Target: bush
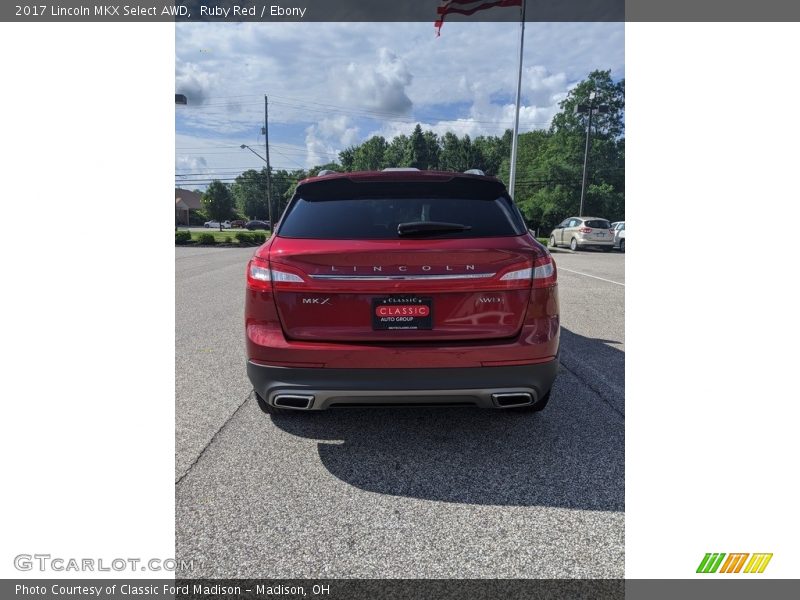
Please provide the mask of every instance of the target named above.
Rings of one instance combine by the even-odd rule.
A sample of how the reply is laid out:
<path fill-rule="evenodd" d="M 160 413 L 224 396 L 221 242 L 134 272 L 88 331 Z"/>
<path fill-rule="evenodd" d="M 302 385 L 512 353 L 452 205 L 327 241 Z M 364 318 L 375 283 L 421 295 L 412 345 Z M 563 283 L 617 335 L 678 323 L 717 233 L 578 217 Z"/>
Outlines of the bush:
<path fill-rule="evenodd" d="M 198 237 L 198 242 L 201 244 L 215 244 L 215 238 L 213 234 L 207 233 L 201 233 Z"/>
<path fill-rule="evenodd" d="M 191 239 L 191 232 L 184 230 L 180 231 L 175 231 L 175 244 L 183 244 L 188 243 Z"/>
<path fill-rule="evenodd" d="M 236 239 L 242 244 L 263 244 L 266 240 L 266 235 L 262 233 L 250 232 L 239 232 L 235 234 Z"/>
<path fill-rule="evenodd" d="M 232 241 L 232 240 L 231 236 L 227 236 L 224 238 L 224 242 L 227 243 L 231 243 Z"/>

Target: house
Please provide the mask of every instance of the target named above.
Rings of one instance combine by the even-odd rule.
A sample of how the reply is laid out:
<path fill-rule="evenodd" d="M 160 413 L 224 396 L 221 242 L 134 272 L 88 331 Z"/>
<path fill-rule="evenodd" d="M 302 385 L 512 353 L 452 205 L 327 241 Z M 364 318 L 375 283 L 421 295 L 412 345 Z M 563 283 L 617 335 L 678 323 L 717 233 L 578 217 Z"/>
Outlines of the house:
<path fill-rule="evenodd" d="M 189 216 L 191 211 L 197 211 L 201 209 L 201 195 L 196 192 L 180 188 L 175 188 L 175 204 L 176 224 L 181 225 L 189 225 Z"/>

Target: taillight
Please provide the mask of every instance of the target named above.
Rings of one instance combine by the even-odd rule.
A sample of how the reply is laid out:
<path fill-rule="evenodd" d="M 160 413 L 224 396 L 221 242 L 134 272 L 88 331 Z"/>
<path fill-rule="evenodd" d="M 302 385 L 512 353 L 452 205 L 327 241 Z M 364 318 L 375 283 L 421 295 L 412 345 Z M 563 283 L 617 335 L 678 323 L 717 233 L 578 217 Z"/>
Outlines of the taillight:
<path fill-rule="evenodd" d="M 259 291 L 271 291 L 271 275 L 268 262 L 265 260 L 254 256 L 249 262 L 247 268 L 247 288 Z"/>
<path fill-rule="evenodd" d="M 526 269 L 517 270 L 509 272 L 503 275 L 500 279 L 502 281 L 523 280 L 527 280 L 531 279 L 532 275 L 532 268 L 524 268 Z"/>
<path fill-rule="evenodd" d="M 549 287 L 556 284 L 557 276 L 555 263 L 549 254 L 535 259 L 533 267 L 508 272 L 499 279 L 503 281 L 533 280 L 533 287 L 538 288 Z"/>
<path fill-rule="evenodd" d="M 551 287 L 557 284 L 557 272 L 555 263 L 550 255 L 534 259 L 533 278 L 533 288 L 540 288 Z"/>
<path fill-rule="evenodd" d="M 590 233 L 592 232 L 592 228 L 587 227 L 583 227 L 578 230 L 578 231 L 582 233 Z"/>
<path fill-rule="evenodd" d="M 271 282 L 282 283 L 302 283 L 305 281 L 298 275 L 270 267 L 268 261 L 258 257 L 254 257 L 248 264 L 247 271 L 247 284 L 248 288 L 259 291 L 271 291 Z"/>

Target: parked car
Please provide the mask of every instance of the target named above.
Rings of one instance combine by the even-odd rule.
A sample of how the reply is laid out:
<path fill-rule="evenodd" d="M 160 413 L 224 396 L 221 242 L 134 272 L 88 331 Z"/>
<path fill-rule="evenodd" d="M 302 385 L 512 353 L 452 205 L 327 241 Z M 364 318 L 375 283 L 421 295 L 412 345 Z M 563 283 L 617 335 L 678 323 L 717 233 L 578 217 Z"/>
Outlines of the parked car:
<path fill-rule="evenodd" d="M 242 228 L 245 226 L 246 222 L 245 220 L 235 220 L 231 222 L 231 228 Z"/>
<path fill-rule="evenodd" d="M 270 225 L 269 221 L 255 220 L 251 220 L 244 225 L 249 230 L 259 230 L 257 229 L 270 230 Z"/>
<path fill-rule="evenodd" d="M 625 221 L 615 222 L 611 224 L 614 231 L 614 243 L 613 247 L 618 249 L 622 252 L 625 252 Z"/>
<path fill-rule="evenodd" d="M 227 229 L 231 228 L 231 222 L 227 220 L 220 223 L 217 221 L 211 220 L 213 221 L 208 221 L 204 223 L 204 228 L 213 228 L 220 229 L 220 224 L 222 229 Z"/>
<path fill-rule="evenodd" d="M 607 252 L 612 250 L 614 243 L 614 233 L 608 220 L 596 217 L 571 217 L 566 219 L 555 228 L 551 234 L 549 243 L 553 248 L 564 245 L 569 246 L 571 250 L 576 251 L 580 249 L 591 248 L 600 249 Z"/>
<path fill-rule="evenodd" d="M 501 180 L 481 175 L 410 170 L 333 174 L 301 180 L 273 236 L 257 250 L 247 267 L 245 313 L 247 370 L 258 404 L 265 412 L 395 404 L 472 406 L 539 411 L 547 404 L 557 374 L 560 332 L 556 265 L 547 248 L 534 239 Z"/>

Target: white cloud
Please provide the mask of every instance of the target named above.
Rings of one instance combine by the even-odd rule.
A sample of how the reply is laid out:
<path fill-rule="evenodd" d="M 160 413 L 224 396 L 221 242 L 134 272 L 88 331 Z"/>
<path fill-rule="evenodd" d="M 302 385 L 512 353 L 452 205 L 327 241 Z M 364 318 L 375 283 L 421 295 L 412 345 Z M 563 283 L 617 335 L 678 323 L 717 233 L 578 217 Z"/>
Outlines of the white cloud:
<path fill-rule="evenodd" d="M 213 92 L 219 79 L 217 75 L 206 70 L 201 65 L 183 61 L 178 58 L 176 62 L 176 93 L 184 94 L 192 105 L 199 104 L 203 104 L 206 100 Z"/>
<path fill-rule="evenodd" d="M 377 61 L 373 62 L 352 61 L 343 69 L 334 69 L 330 82 L 340 102 L 356 107 L 401 114 L 408 113 L 412 107 L 412 102 L 407 95 L 406 88 L 412 83 L 412 75 L 404 61 L 387 48 L 380 48 L 377 53 Z"/>
<path fill-rule="evenodd" d="M 176 158 L 176 168 L 180 170 L 195 172 L 196 171 L 205 170 L 207 166 L 207 160 L 202 156 L 193 156 L 181 155 Z"/>

